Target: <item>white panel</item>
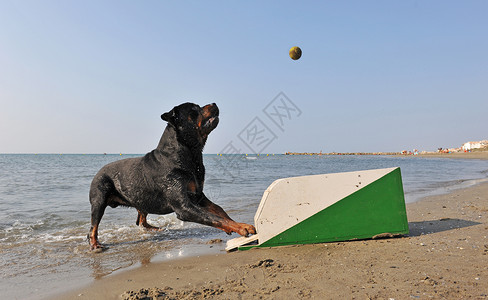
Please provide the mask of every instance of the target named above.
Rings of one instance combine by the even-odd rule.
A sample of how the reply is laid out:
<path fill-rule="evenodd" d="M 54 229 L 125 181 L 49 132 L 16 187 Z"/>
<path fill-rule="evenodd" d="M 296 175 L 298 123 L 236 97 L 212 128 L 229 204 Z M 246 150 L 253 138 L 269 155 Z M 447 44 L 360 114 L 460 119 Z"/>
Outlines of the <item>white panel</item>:
<path fill-rule="evenodd" d="M 389 173 L 397 168 L 371 170 L 296 177 L 278 179 L 269 186 L 264 193 L 254 219 L 255 224 L 259 237 L 259 244 L 260 244 L 317 213 Z"/>

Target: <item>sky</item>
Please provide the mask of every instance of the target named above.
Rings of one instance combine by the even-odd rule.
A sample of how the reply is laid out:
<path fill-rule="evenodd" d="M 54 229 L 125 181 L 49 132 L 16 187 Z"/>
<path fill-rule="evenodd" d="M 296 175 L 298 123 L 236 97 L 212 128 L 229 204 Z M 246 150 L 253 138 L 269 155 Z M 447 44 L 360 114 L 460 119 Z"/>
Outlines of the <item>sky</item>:
<path fill-rule="evenodd" d="M 216 102 L 220 109 L 220 122 L 207 141 L 205 153 L 365 152 L 413 150 L 435 150 L 440 147 L 460 147 L 464 142 L 488 139 L 488 1 L 225 1 L 60 1 L 0 0 L 0 153 L 146 153 L 155 148 L 166 125 L 159 116 L 185 101 L 203 105 Z M 287 52 L 293 46 L 300 46 L 303 54 L 299 60 L 291 60 Z"/>

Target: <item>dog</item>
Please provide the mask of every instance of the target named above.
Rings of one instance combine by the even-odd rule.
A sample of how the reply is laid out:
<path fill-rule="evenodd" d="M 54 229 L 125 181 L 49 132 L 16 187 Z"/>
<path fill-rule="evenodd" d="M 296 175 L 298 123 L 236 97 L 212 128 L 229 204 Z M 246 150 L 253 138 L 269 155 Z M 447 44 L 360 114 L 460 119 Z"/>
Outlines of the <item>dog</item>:
<path fill-rule="evenodd" d="M 91 205 L 91 227 L 88 237 L 91 251 L 102 251 L 106 248 L 98 241 L 98 230 L 101 219 L 107 206 L 114 208 L 118 206 L 133 207 L 138 211 L 136 224 L 150 230 L 160 230 L 148 223 L 146 218 L 148 214 L 157 214 L 162 215 L 175 212 L 178 219 L 208 225 L 222 230 L 229 234 L 235 232 L 243 236 L 256 233 L 255 226 L 243 223 L 238 223 L 231 219 L 223 209 L 209 200 L 203 192 L 205 175 L 202 152 L 208 136 L 217 126 L 219 122 L 219 109 L 215 103 L 206 105 L 202 107 L 192 103 L 184 103 L 161 115 L 162 120 L 168 123 L 156 149 L 142 157 L 125 159 L 108 164 L 101 168 L 93 179 L 90 187 L 89 198 Z"/>

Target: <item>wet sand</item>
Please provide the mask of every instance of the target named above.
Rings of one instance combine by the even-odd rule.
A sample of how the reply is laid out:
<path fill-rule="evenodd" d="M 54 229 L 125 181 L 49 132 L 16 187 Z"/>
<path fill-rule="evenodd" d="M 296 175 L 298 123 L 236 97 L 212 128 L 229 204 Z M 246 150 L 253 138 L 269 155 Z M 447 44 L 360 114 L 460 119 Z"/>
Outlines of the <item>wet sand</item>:
<path fill-rule="evenodd" d="M 481 159 L 485 160 L 488 159 L 488 151 L 480 151 L 478 152 L 469 152 L 463 153 L 465 152 L 445 153 L 437 153 L 421 154 L 417 156 L 422 157 L 426 157 L 430 158 L 432 157 L 439 158 L 443 158 L 464 159 Z"/>
<path fill-rule="evenodd" d="M 150 263 L 138 268 L 105 277 L 84 288 L 61 295 L 53 299 L 145 299 L 202 299 L 279 299 L 302 298 L 333 299 L 454 299 L 465 298 L 488 299 L 488 183 L 484 183 L 462 190 L 456 190 L 449 194 L 430 197 L 415 203 L 407 204 L 407 210 L 410 232 L 406 237 L 260 249 L 216 255 L 187 258 L 159 263 Z"/>

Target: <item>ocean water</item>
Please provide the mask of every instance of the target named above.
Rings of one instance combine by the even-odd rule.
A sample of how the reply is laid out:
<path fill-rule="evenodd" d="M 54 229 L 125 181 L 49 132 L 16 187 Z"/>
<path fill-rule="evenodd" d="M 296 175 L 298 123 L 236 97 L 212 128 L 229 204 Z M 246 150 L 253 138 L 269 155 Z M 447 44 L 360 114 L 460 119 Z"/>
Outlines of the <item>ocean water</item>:
<path fill-rule="evenodd" d="M 141 155 L 8 155 L 0 155 L 0 288 L 3 299 L 36 299 L 58 293 L 120 270 L 151 262 L 177 258 L 182 256 L 222 252 L 225 244 L 206 244 L 213 239 L 221 239 L 225 241 L 238 235 L 229 236 L 217 229 L 193 223 L 179 221 L 173 214 L 163 216 L 149 215 L 148 222 L 164 229 L 158 232 L 148 232 L 135 225 L 137 214 L 136 209 L 108 207 L 100 225 L 99 240 L 110 248 L 106 252 L 95 254 L 89 252 L 89 245 L 86 237 L 90 227 L 90 208 L 88 193 L 91 179 L 103 165 L 113 161 Z M 429 195 L 444 193 L 456 188 L 466 187 L 488 179 L 488 161 L 379 156 L 286 156 L 282 155 L 240 156 L 203 155 L 206 171 L 205 192 L 210 199 L 224 208 L 231 217 L 240 222 L 252 223 L 263 192 L 275 179 L 286 177 L 396 167 L 401 167 L 406 202 L 413 202 Z"/>

